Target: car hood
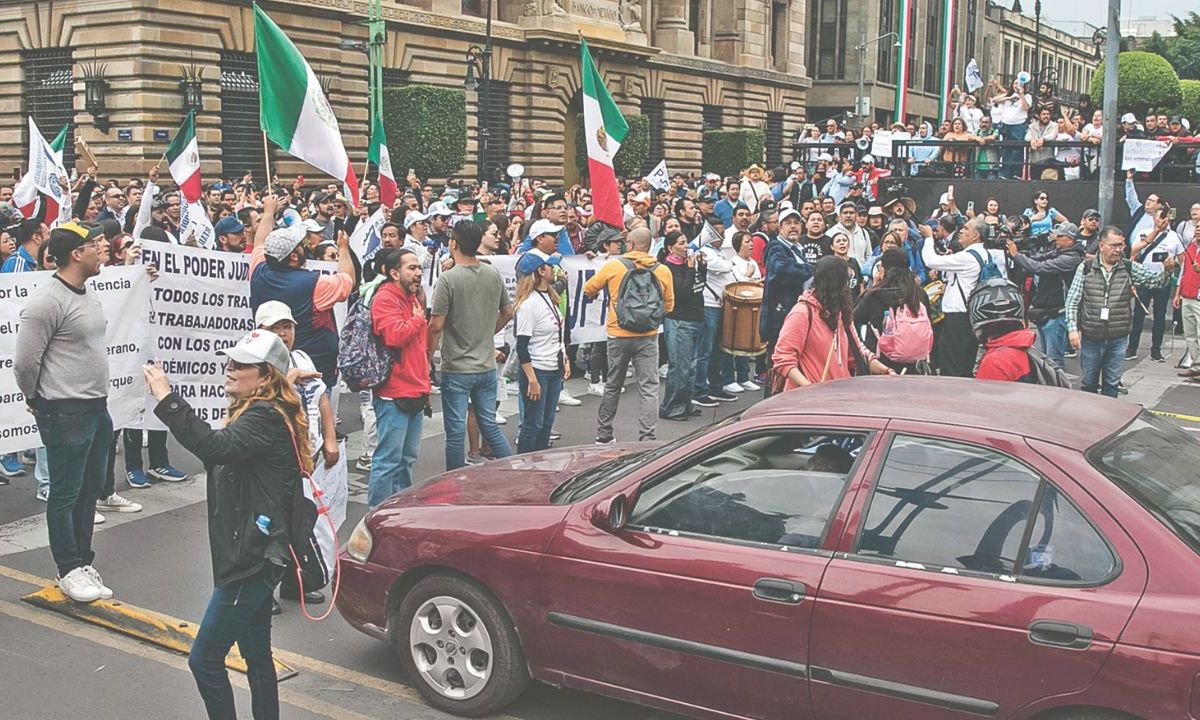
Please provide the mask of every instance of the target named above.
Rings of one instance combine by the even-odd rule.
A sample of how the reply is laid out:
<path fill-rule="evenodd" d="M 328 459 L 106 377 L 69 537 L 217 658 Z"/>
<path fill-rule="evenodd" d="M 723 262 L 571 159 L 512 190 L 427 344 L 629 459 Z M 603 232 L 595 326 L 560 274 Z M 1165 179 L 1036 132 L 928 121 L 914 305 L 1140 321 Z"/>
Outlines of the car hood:
<path fill-rule="evenodd" d="M 465 467 L 439 475 L 420 485 L 397 495 L 389 504 L 398 505 L 550 505 L 549 497 L 555 488 L 568 478 L 582 471 L 621 456 L 655 447 L 657 443 L 628 443 L 608 446 L 586 445 L 513 456 L 488 462 L 482 465 Z"/>

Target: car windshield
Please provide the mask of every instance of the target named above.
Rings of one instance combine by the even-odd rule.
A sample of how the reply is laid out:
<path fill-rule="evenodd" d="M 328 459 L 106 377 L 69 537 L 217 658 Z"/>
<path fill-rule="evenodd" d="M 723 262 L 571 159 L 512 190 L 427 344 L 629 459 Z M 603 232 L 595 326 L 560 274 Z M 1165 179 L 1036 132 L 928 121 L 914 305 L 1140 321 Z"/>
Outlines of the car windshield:
<path fill-rule="evenodd" d="M 1200 476 L 1196 473 L 1200 465 L 1200 441 L 1166 421 L 1144 412 L 1117 435 L 1092 449 L 1088 454 L 1089 461 L 1115 483 L 1157 517 L 1196 552 L 1200 555 Z"/>
<path fill-rule="evenodd" d="M 550 496 L 551 502 L 558 504 L 567 504 L 588 498 L 638 467 L 654 461 L 691 441 L 698 436 L 736 422 L 741 416 L 733 416 L 716 424 L 699 428 L 691 433 L 657 447 L 648 450 L 625 454 L 576 474 L 559 485 Z"/>

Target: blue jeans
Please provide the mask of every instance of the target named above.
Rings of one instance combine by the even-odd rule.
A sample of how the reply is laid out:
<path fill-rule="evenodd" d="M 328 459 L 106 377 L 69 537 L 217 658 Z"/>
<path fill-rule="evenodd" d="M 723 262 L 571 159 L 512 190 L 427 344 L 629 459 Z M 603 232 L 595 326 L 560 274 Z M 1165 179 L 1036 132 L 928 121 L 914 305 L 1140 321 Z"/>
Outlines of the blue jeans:
<path fill-rule="evenodd" d="M 1036 347 L 1049 357 L 1061 369 L 1065 369 L 1065 354 L 1068 343 L 1068 334 L 1065 319 L 1065 312 L 1050 318 L 1037 326 L 1037 334 Z"/>
<path fill-rule="evenodd" d="M 40 436 L 45 446 L 50 485 L 47 506 L 47 526 L 51 551 L 61 577 L 77 568 L 92 564 L 95 556 L 92 548 L 95 508 L 107 478 L 107 466 L 114 435 L 111 418 L 105 408 L 77 412 L 36 412 Z"/>
<path fill-rule="evenodd" d="M 517 453 L 522 454 L 547 449 L 556 414 L 556 407 L 563 383 L 563 371 L 559 369 L 553 370 L 533 369 L 541 390 L 538 400 L 530 400 L 527 395 L 529 384 L 524 369 L 518 369 L 518 376 L 522 414 L 517 446 Z"/>
<path fill-rule="evenodd" d="M 704 331 L 705 323 L 696 321 L 681 321 L 667 318 L 664 324 L 669 364 L 664 393 L 659 409 L 659 417 L 687 417 L 692 408 L 693 381 L 696 371 L 698 343 Z"/>
<path fill-rule="evenodd" d="M 724 385 L 733 382 L 733 375 L 731 357 L 720 348 L 719 335 L 723 308 L 705 307 L 705 323 L 696 348 L 697 357 L 695 371 L 694 396 L 704 396 L 721 389 Z"/>
<path fill-rule="evenodd" d="M 275 588 L 282 576 L 283 568 L 267 563 L 264 568 L 250 577 L 222 586 L 215 587 L 189 654 L 188 664 L 206 708 L 209 720 L 237 720 L 234 697 L 225 666 L 226 655 L 235 641 L 247 666 L 247 679 L 250 687 L 253 719 L 258 720 L 279 720 L 278 683 L 271 652 L 271 600 Z"/>
<path fill-rule="evenodd" d="M 1103 395 L 1114 398 L 1118 397 L 1118 386 L 1123 373 L 1124 359 L 1128 345 L 1128 337 L 1124 336 L 1107 340 L 1094 340 L 1085 336 L 1081 338 L 1080 357 L 1082 369 L 1081 388 L 1084 392 L 1095 393 L 1099 389 Z"/>
<path fill-rule="evenodd" d="M 1006 147 L 1000 149 L 1002 166 L 1001 171 L 1001 177 L 1010 179 L 1021 176 L 1024 157 L 1024 148 L 1018 147 Z M 1005 124 L 1000 124 L 1001 136 L 1002 141 L 1025 142 L 1028 122 L 1015 125 Z"/>
<path fill-rule="evenodd" d="M 394 401 L 373 397 L 372 404 L 376 420 L 376 446 L 372 458 L 372 464 L 368 482 L 367 503 L 370 508 L 374 508 L 396 493 L 412 485 L 412 469 L 418 457 L 422 436 L 423 412 L 419 410 L 410 414 L 399 409 Z"/>
<path fill-rule="evenodd" d="M 447 471 L 465 466 L 465 438 L 468 400 L 475 410 L 476 421 L 483 439 L 491 449 L 494 457 L 498 458 L 512 456 L 511 446 L 495 421 L 497 385 L 494 369 L 479 373 L 442 373 L 441 395 L 445 436 L 445 462 Z"/>

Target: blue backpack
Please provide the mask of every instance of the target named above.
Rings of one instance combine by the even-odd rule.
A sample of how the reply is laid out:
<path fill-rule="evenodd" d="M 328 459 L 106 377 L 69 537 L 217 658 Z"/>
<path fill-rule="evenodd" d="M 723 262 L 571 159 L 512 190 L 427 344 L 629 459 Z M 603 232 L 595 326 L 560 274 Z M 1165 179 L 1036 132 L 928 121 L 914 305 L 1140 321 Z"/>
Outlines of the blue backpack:
<path fill-rule="evenodd" d="M 346 323 L 341 333 L 337 361 L 338 367 L 348 388 L 353 392 L 376 388 L 386 382 L 392 370 L 395 355 L 374 332 L 369 300 L 364 300 L 361 296 L 348 313 Z"/>
<path fill-rule="evenodd" d="M 976 252 L 968 251 L 976 260 L 980 265 L 980 271 L 977 283 L 992 279 L 1003 278 L 1003 274 L 989 252 L 985 249 L 987 257 L 986 263 Z"/>

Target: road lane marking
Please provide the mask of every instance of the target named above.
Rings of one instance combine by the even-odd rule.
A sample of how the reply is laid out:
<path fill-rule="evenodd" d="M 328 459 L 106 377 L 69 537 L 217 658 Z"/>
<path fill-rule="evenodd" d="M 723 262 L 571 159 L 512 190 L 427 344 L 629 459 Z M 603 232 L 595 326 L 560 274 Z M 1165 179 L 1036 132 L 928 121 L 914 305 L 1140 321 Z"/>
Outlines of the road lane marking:
<path fill-rule="evenodd" d="M 1200 416 L 1187 415 L 1156 410 L 1149 410 L 1150 413 L 1155 415 L 1184 421 L 1200 423 Z"/>

